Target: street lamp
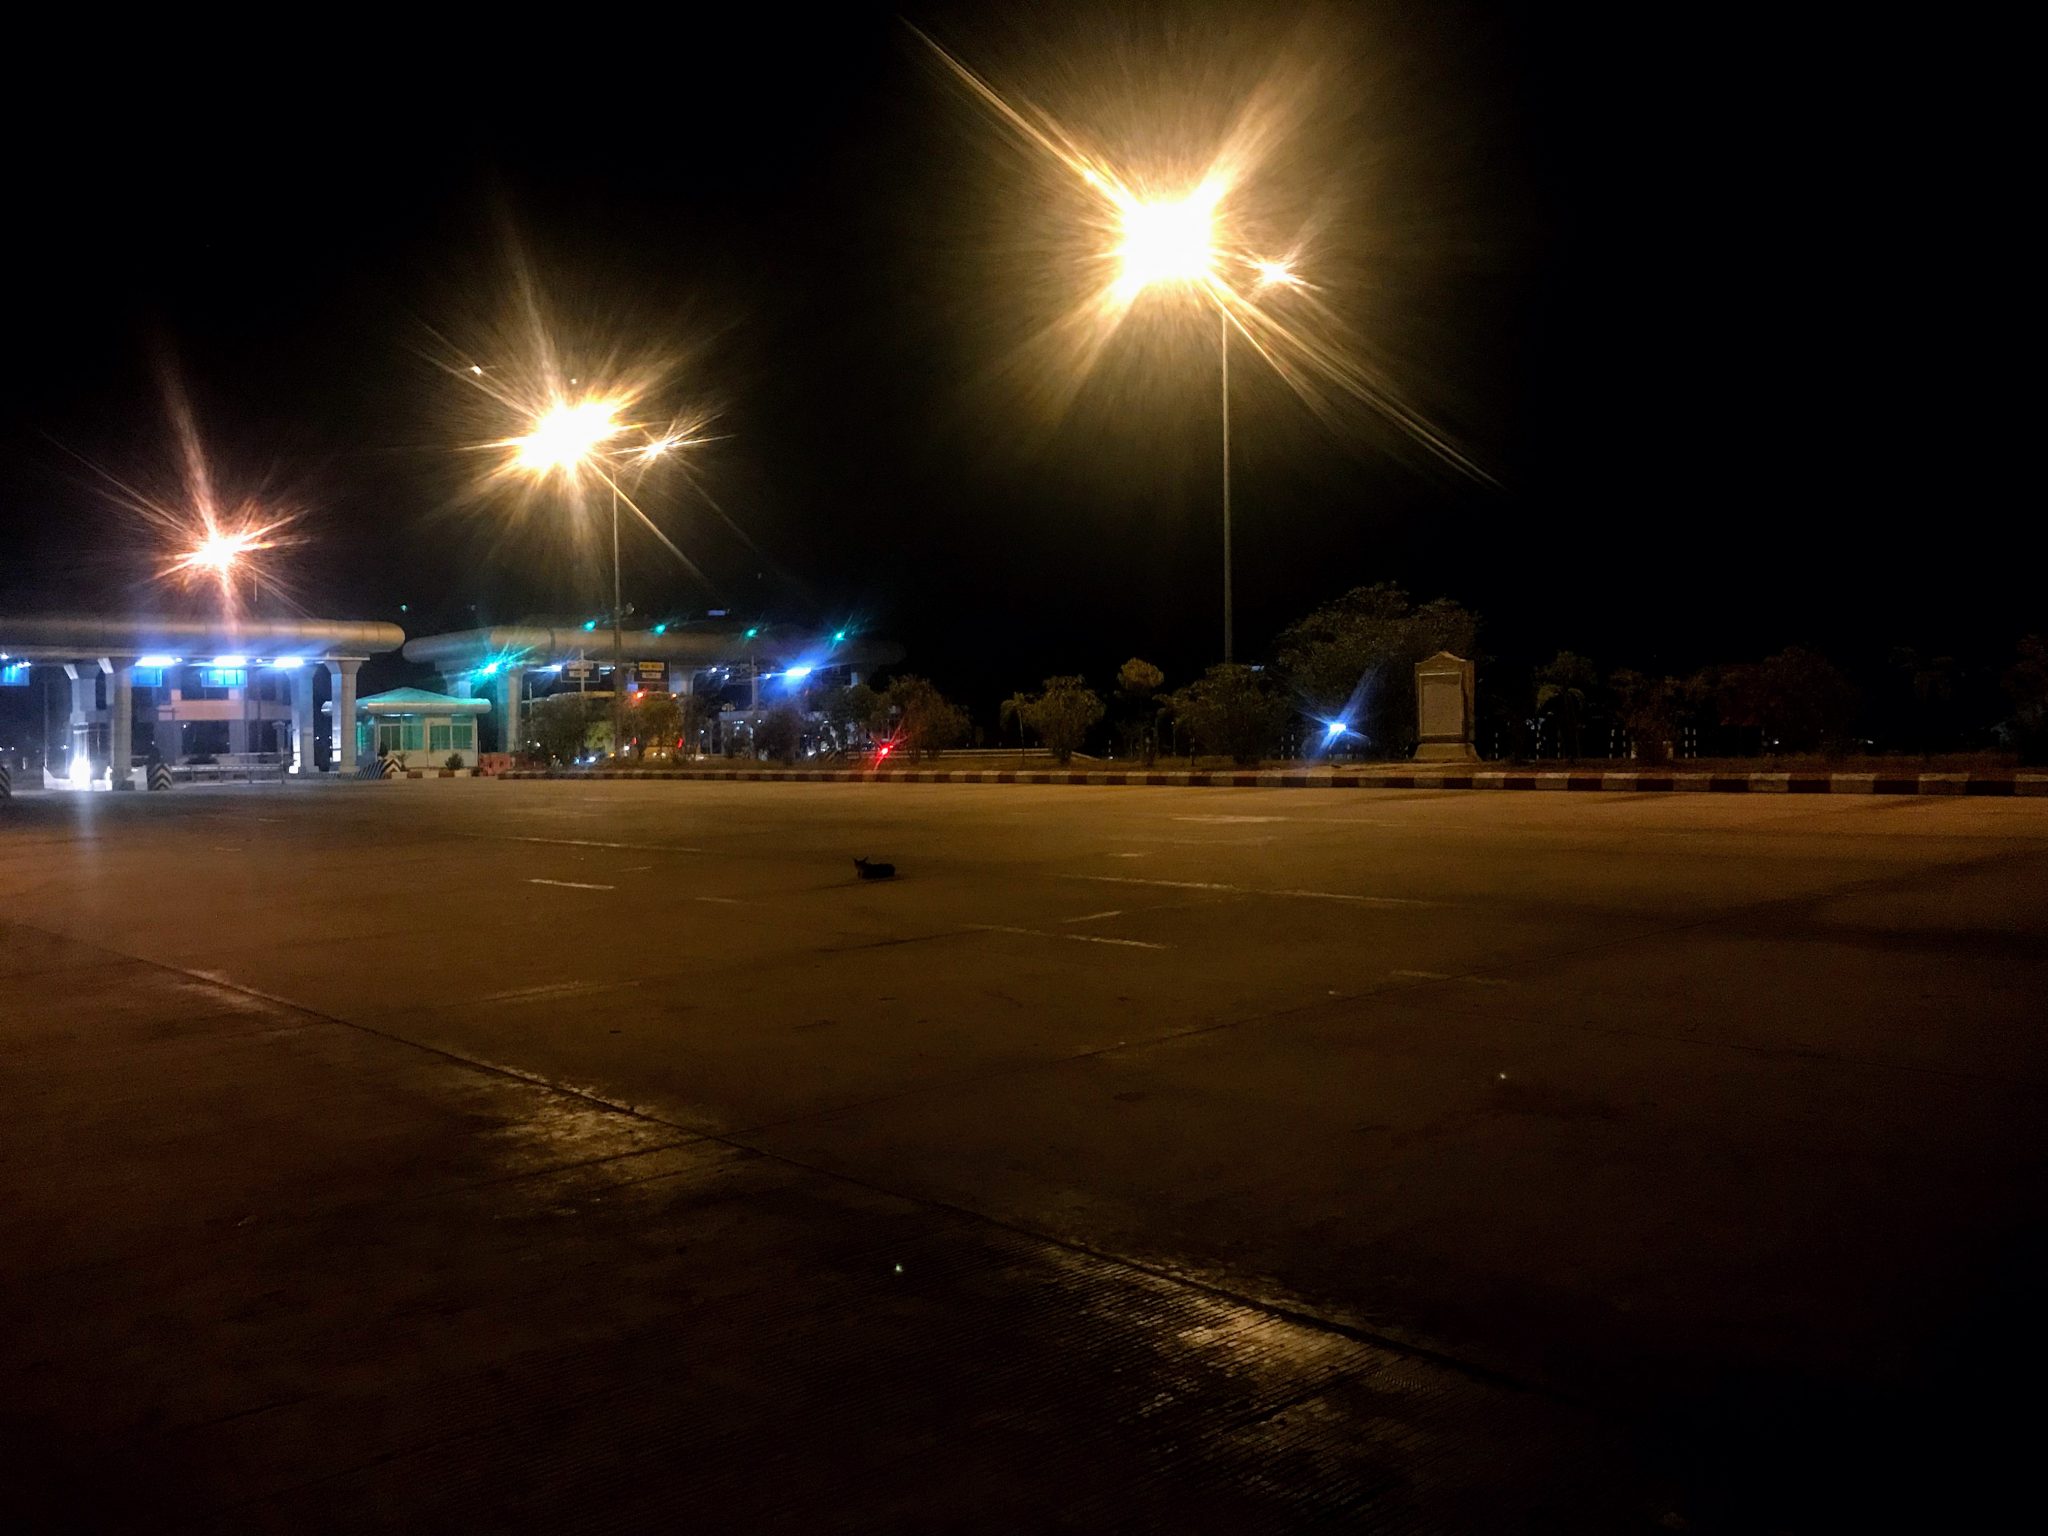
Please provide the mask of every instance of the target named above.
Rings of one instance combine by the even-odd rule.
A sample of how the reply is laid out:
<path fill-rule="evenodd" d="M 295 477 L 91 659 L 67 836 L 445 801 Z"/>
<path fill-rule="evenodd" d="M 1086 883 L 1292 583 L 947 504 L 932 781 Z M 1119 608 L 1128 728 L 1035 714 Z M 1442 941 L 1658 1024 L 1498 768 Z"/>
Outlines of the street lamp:
<path fill-rule="evenodd" d="M 1120 269 L 1112 291 L 1126 305 L 1148 288 L 1160 285 L 1192 287 L 1216 301 L 1219 319 L 1223 552 L 1223 660 L 1234 660 L 1234 625 L 1229 388 L 1230 299 L 1240 297 L 1218 271 L 1214 216 L 1225 188 L 1210 180 L 1182 199 L 1146 202 L 1126 196 L 1118 199 L 1122 239 L 1116 251 Z M 1248 259 L 1244 262 L 1255 274 L 1256 290 L 1301 284 L 1288 260 Z"/>
<path fill-rule="evenodd" d="M 611 492 L 611 535 L 614 578 L 611 611 L 613 675 L 612 719 L 613 757 L 622 756 L 624 737 L 623 611 L 619 512 L 621 493 L 613 468 L 627 462 L 650 463 L 687 440 L 674 433 L 622 451 L 605 446 L 633 429 L 618 418 L 622 402 L 592 395 L 576 402 L 557 400 L 534 420 L 528 434 L 510 441 L 512 469 L 542 480 L 557 473 L 570 478 L 587 466 L 606 482 Z"/>

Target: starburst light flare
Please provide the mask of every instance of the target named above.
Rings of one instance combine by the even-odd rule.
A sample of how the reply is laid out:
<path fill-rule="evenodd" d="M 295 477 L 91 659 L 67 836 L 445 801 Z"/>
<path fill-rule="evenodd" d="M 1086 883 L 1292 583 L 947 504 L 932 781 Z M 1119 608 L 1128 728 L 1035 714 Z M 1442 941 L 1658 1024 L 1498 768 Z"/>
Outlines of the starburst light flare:
<path fill-rule="evenodd" d="M 1026 347 L 1038 372 L 1036 391 L 1056 415 L 1069 406 L 1113 338 L 1150 294 L 1209 305 L 1317 415 L 1334 422 L 1346 397 L 1372 411 L 1451 468 L 1486 483 L 1493 479 L 1432 422 L 1301 276 L 1297 263 L 1324 188 L 1292 185 L 1285 168 L 1292 138 L 1310 130 L 1311 95 L 1297 80 L 1276 76 L 1248 96 L 1230 128 L 1218 135 L 1205 167 L 1187 175 L 1191 144 L 1171 130 L 1144 146 L 1143 159 L 1164 170 L 1121 168 L 1042 108 L 1007 96 L 914 25 L 912 30 L 970 96 L 1046 165 L 1065 170 L 1087 207 L 1073 209 L 1067 227 L 1092 234 L 1099 243 L 1076 266 L 1102 276 Z M 1282 226 L 1290 190 L 1303 210 Z"/>

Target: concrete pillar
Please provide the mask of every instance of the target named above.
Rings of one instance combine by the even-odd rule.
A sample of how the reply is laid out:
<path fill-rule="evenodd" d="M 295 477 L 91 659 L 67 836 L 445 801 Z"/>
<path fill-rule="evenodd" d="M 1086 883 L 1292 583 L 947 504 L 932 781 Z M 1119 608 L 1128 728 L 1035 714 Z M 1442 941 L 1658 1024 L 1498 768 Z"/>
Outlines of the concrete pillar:
<path fill-rule="evenodd" d="M 291 754 L 291 772 L 304 775 L 315 772 L 316 757 L 315 744 L 316 713 L 314 703 L 314 680 L 310 667 L 300 667 L 292 672 L 290 679 L 292 743 Z"/>
<path fill-rule="evenodd" d="M 357 764 L 356 735 L 356 682 L 361 659 L 337 658 L 327 662 L 333 684 L 332 708 L 334 720 L 334 751 L 332 761 L 337 772 L 345 775 L 354 774 Z"/>
<path fill-rule="evenodd" d="M 522 750 L 524 743 L 524 668 L 508 667 L 503 670 L 504 681 L 503 732 L 499 750 L 506 753 L 516 753 Z"/>
<path fill-rule="evenodd" d="M 70 682 L 70 706 L 68 720 L 69 751 L 67 756 L 66 773 L 70 773 L 70 764 L 83 755 L 90 761 L 91 728 L 96 707 L 96 665 L 68 662 L 63 664 L 65 673 Z"/>
<path fill-rule="evenodd" d="M 153 728 L 157 753 L 166 763 L 174 764 L 180 761 L 183 754 L 182 721 L 159 719 Z"/>
<path fill-rule="evenodd" d="M 133 790 L 132 774 L 134 703 L 133 697 L 134 659 L 124 658 L 102 658 L 101 664 L 109 675 L 109 756 L 112 773 L 112 788 L 117 791 Z"/>

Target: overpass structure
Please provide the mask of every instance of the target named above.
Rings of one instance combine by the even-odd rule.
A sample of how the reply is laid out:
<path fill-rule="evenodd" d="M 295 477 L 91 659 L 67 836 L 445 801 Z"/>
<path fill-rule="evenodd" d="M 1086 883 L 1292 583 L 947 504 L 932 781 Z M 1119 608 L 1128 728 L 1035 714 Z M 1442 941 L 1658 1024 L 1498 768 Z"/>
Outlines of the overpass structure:
<path fill-rule="evenodd" d="M 797 679 L 830 668 L 845 668 L 856 681 L 861 671 L 897 664 L 905 653 L 896 641 L 851 630 L 823 632 L 761 624 L 724 624 L 662 625 L 623 631 L 619 651 L 627 686 L 690 694 L 702 673 L 736 673 L 749 680 L 757 704 L 761 677 L 777 674 Z M 569 668 L 586 668 L 593 679 L 611 670 L 613 639 L 610 629 L 580 624 L 534 623 L 475 629 L 416 638 L 403 645 L 405 659 L 435 667 L 456 690 L 495 696 L 506 744 L 522 741 L 525 703 L 535 694 L 528 681 L 545 673 L 552 684 Z"/>
<path fill-rule="evenodd" d="M 189 722 L 222 722 L 233 751 L 249 752 L 251 727 L 289 723 L 289 764 L 295 773 L 315 772 L 314 670 L 323 666 L 331 675 L 335 728 L 329 764 L 343 774 L 355 769 L 356 677 L 364 660 L 404 645 L 404 631 L 389 623 L 308 618 L 191 618 L 149 615 L 118 617 L 76 613 L 13 617 L 0 615 L 0 654 L 6 664 L 61 665 L 69 682 L 70 761 L 90 763 L 90 779 L 109 766 L 114 789 L 130 789 L 139 714 L 161 756 L 179 756 L 178 735 Z"/>

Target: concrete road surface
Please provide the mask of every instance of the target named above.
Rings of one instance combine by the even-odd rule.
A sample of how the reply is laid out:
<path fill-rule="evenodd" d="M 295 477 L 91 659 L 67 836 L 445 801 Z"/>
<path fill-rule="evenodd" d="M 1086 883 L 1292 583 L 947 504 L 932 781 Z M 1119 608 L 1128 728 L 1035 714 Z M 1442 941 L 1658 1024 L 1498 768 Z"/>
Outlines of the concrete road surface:
<path fill-rule="evenodd" d="M 1938 799 L 432 780 L 23 798 L 0 810 L 0 1434 L 11 1446 L 0 1502 L 42 1528 L 701 1530 L 1829 1530 L 1972 1520 L 2026 1483 L 2037 1447 L 2048 1202 L 2048 802 Z M 895 860 L 895 882 L 856 883 L 854 854 Z"/>

